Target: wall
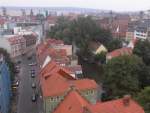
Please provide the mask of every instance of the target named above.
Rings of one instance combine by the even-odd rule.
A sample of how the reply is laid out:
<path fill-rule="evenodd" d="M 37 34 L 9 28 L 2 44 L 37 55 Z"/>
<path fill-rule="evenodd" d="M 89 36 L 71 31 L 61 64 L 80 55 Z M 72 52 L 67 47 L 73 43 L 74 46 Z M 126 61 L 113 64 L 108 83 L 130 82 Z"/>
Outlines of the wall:
<path fill-rule="evenodd" d="M 139 31 L 134 31 L 134 37 L 138 39 L 147 39 L 147 33 L 145 32 L 139 32 L 141 31 L 137 32 Z"/>
<path fill-rule="evenodd" d="M 0 37 L 0 48 L 2 48 L 6 49 L 9 54 L 11 53 L 11 47 L 7 39 L 7 37 Z"/>
<path fill-rule="evenodd" d="M 133 39 L 134 37 L 134 32 L 126 32 L 126 40 L 129 41 Z"/>
<path fill-rule="evenodd" d="M 10 99 L 11 93 L 11 89 L 10 76 L 9 71 L 7 66 L 3 61 L 0 65 L 0 113 L 8 113 L 10 105 Z"/>
<path fill-rule="evenodd" d="M 90 89 L 88 90 L 80 91 L 81 95 L 91 103 L 94 104 L 97 102 L 97 93 L 98 95 L 97 89 Z"/>
<path fill-rule="evenodd" d="M 61 96 L 48 97 L 44 99 L 44 113 L 52 113 L 54 110 L 58 105 L 64 98 L 64 95 L 59 95 Z"/>

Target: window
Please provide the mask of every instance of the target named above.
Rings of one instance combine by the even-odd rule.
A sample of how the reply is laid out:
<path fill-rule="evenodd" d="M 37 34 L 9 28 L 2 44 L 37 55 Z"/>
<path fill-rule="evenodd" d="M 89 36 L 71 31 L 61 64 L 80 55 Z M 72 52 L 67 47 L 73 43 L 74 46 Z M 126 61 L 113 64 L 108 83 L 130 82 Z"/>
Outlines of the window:
<path fill-rule="evenodd" d="M 56 100 L 59 100 L 59 96 L 55 97 L 58 99 Z"/>
<path fill-rule="evenodd" d="M 50 99 L 50 101 L 53 101 L 54 100 L 52 96 Z"/>
<path fill-rule="evenodd" d="M 94 94 L 94 90 L 91 90 L 91 94 Z"/>

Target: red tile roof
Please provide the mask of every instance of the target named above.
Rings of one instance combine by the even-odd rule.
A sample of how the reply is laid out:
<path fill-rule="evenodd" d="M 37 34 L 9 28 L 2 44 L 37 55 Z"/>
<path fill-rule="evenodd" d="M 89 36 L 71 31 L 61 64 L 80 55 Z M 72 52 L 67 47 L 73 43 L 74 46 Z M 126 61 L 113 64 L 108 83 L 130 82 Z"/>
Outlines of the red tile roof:
<path fill-rule="evenodd" d="M 50 38 L 45 41 L 50 45 L 64 45 L 64 42 L 61 40 L 59 40 Z"/>
<path fill-rule="evenodd" d="M 83 107 L 89 107 L 89 103 L 78 94 L 79 93 L 75 91 L 71 91 L 65 98 L 64 101 L 61 102 L 59 106 L 58 106 L 54 112 L 55 113 L 83 113 Z"/>
<path fill-rule="evenodd" d="M 96 82 L 94 80 L 90 79 L 82 79 L 78 80 L 70 81 L 70 84 L 76 87 L 76 89 L 81 90 L 94 89 L 96 89 L 98 86 Z"/>
<path fill-rule="evenodd" d="M 25 42 L 25 40 L 23 36 L 18 36 L 20 35 L 16 36 L 15 36 L 8 38 L 8 42 L 9 41 L 11 45 L 19 43 Z"/>
<path fill-rule="evenodd" d="M 57 21 L 58 17 L 56 16 L 48 16 L 46 19 L 49 24 L 55 24 Z"/>
<path fill-rule="evenodd" d="M 116 113 L 144 113 L 144 112 L 143 108 L 134 101 L 135 100 L 130 99 L 129 105 L 124 105 L 123 101 L 123 97 L 122 99 L 114 100 L 106 102 L 100 103 L 98 103 L 92 107 L 93 111 L 95 111 L 97 113 L 113 113 L 111 112 Z"/>
<path fill-rule="evenodd" d="M 123 47 L 125 48 L 117 49 L 109 53 L 107 53 L 107 56 L 111 56 L 111 58 L 112 58 L 124 55 L 131 55 L 132 53 L 132 48 L 131 48 Z"/>
<path fill-rule="evenodd" d="M 40 44 L 39 46 L 38 44 L 37 51 L 38 59 L 40 64 L 42 65 L 44 62 L 47 56 L 50 56 L 52 59 L 53 60 L 59 64 L 65 63 L 66 64 L 70 62 L 69 58 L 67 56 L 67 51 L 64 49 L 57 49 L 51 48 L 47 45 L 49 44 Z"/>
<path fill-rule="evenodd" d="M 77 80 L 73 77 L 71 76 L 69 71 L 53 63 L 49 63 L 41 72 L 40 75 L 40 79 L 43 95 L 45 97 L 50 96 L 54 96 L 62 94 L 69 90 L 69 89 L 72 85 L 76 87 L 79 90 L 84 90 L 89 89 L 93 88 L 91 89 L 97 88 L 97 85 L 95 81 L 93 80 L 87 79 Z"/>
<path fill-rule="evenodd" d="M 64 98 L 64 99 L 58 106 L 54 112 L 55 113 L 144 113 L 144 111 L 142 107 L 137 104 L 134 100 L 130 99 L 129 104 L 130 105 L 126 105 L 123 103 L 123 99 L 114 100 L 106 102 L 100 102 L 96 104 L 91 104 L 86 101 L 78 92 L 79 91 L 73 90 Z"/>

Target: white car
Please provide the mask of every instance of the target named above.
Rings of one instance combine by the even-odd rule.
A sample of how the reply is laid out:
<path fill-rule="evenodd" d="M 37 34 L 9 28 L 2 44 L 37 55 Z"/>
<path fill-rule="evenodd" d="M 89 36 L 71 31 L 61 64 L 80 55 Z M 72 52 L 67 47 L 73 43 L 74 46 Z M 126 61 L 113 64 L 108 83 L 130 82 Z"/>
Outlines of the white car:
<path fill-rule="evenodd" d="M 37 64 L 38 63 L 32 63 L 27 65 L 32 66 L 33 66 Z"/>

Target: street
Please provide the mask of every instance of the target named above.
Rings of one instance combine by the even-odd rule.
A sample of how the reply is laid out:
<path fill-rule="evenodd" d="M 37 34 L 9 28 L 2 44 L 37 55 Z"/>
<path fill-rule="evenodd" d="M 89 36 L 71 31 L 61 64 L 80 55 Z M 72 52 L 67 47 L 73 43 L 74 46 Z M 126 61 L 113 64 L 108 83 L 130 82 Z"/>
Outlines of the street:
<path fill-rule="evenodd" d="M 36 82 L 36 76 L 35 78 L 31 78 L 30 70 L 33 69 L 35 69 L 36 72 L 36 66 L 30 66 L 27 64 L 34 62 L 35 62 L 35 58 L 33 58 L 30 60 L 28 60 L 26 56 L 22 56 L 21 61 L 21 68 L 19 76 L 20 80 L 20 83 L 18 91 L 18 98 L 17 113 L 38 113 L 38 104 L 36 100 L 36 102 L 32 102 L 32 96 L 35 92 L 35 89 L 32 88 L 32 83 L 35 82 Z M 35 73 L 35 77 L 37 74 L 38 73 Z"/>

